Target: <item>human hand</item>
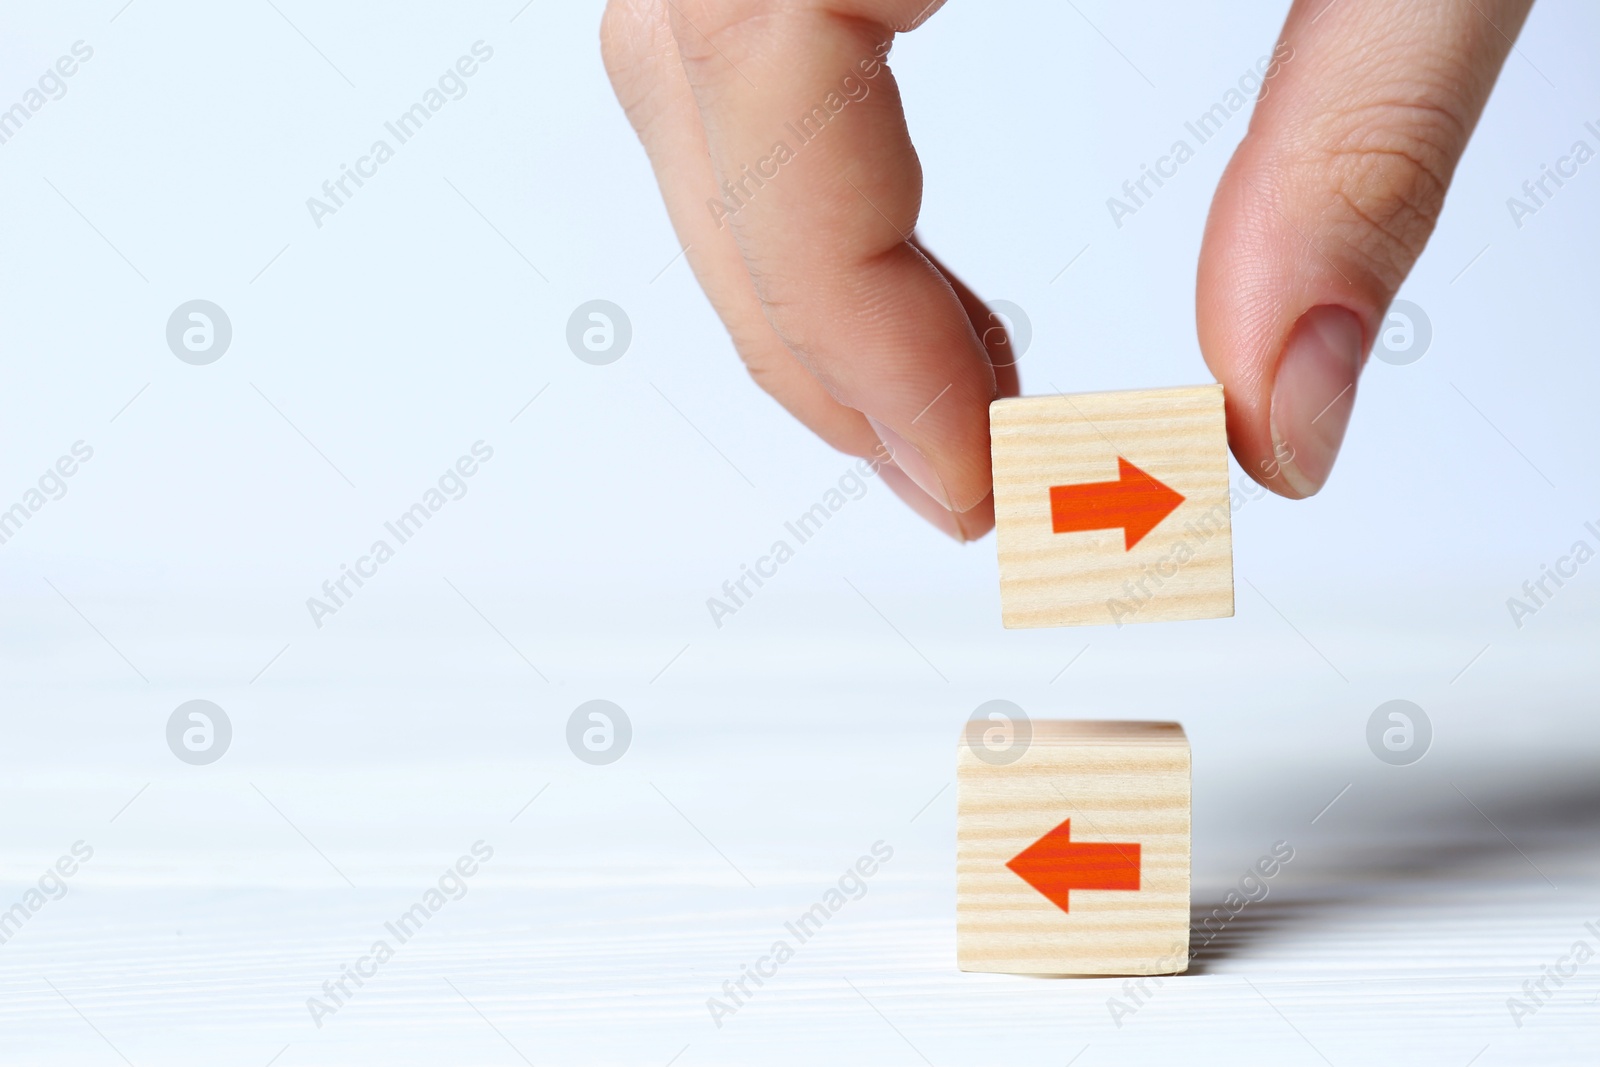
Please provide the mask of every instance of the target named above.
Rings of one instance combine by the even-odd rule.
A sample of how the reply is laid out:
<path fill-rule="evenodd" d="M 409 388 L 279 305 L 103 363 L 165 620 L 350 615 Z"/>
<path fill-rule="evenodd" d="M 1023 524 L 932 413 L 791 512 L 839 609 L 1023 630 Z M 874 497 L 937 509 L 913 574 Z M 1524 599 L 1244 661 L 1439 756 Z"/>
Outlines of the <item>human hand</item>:
<path fill-rule="evenodd" d="M 1018 391 L 1009 339 L 982 302 L 914 238 L 922 176 L 886 57 L 895 33 L 915 28 L 941 4 L 917 0 L 610 0 L 602 27 L 603 53 L 615 90 L 646 149 L 686 256 L 756 382 L 823 439 L 849 454 L 893 456 L 882 476 L 916 511 L 959 540 L 973 540 L 994 526 L 987 407 L 993 398 Z M 1230 443 L 1241 465 L 1266 486 L 1290 498 L 1311 495 L 1324 484 L 1343 439 L 1359 373 L 1387 306 L 1430 236 L 1454 169 L 1532 0 L 1296 0 L 1275 55 L 1294 59 L 1278 66 L 1216 193 L 1201 254 L 1196 305 L 1202 352 L 1226 391 Z"/>
<path fill-rule="evenodd" d="M 1289 498 L 1307 497 L 1323 487 L 1338 453 L 1354 403 L 1357 380 L 1390 303 L 1433 232 L 1451 177 L 1533 0 L 1296 0 L 1288 16 L 1278 46 L 1292 50 L 1292 62 L 1282 62 L 1252 114 L 1250 128 L 1218 184 L 1202 244 L 1197 285 L 1197 319 L 1203 355 L 1225 390 L 1230 445 L 1241 466 L 1263 484 Z"/>

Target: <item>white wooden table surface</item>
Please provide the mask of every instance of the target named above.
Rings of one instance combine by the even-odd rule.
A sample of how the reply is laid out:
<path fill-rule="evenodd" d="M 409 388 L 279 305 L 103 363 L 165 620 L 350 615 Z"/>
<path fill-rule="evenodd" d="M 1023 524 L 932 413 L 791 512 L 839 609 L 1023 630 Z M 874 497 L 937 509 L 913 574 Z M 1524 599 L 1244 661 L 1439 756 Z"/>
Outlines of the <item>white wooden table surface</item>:
<path fill-rule="evenodd" d="M 1411 767 L 1381 765 L 1362 739 L 1367 701 L 1262 603 L 1207 628 L 1144 629 L 1139 653 L 1103 632 L 1065 676 L 1050 682 L 1080 643 L 1044 663 L 1007 651 L 1009 635 L 918 641 L 947 684 L 871 613 L 857 614 L 828 642 L 693 649 L 658 680 L 605 678 L 577 643 L 546 648 L 547 686 L 496 640 L 427 622 L 442 602 L 418 613 L 431 655 L 400 632 L 338 653 L 342 682 L 312 652 L 256 682 L 212 690 L 234 720 L 235 748 L 209 768 L 180 765 L 155 734 L 173 700 L 128 689 L 92 633 L 43 657 L 95 663 L 102 677 L 22 687 L 23 725 L 7 743 L 2 815 L 6 904 L 79 839 L 94 855 L 0 950 L 0 1061 L 8 1064 L 407 1064 L 1018 1063 L 1209 1062 L 1514 1064 L 1593 1062 L 1600 961 L 1584 966 L 1518 1027 L 1506 1002 L 1600 923 L 1600 738 L 1586 701 L 1518 695 L 1531 672 L 1569 690 L 1593 686 L 1593 630 L 1574 617 L 1571 631 L 1480 659 L 1474 688 L 1448 682 L 1465 646 L 1419 641 L 1406 653 L 1387 635 L 1321 627 L 1316 642 L 1342 667 L 1432 673 L 1433 750 Z M 1179 709 L 1176 681 L 1199 684 L 1183 716 L 1195 748 L 1195 911 L 1197 927 L 1256 856 L 1287 840 L 1296 858 L 1198 954 L 1191 972 L 1135 998 L 1117 979 L 1044 979 L 958 973 L 953 962 L 953 743 L 959 721 L 1005 676 L 1010 697 L 1041 715 Z M 880 840 L 894 857 L 719 1028 L 707 1006 L 838 878 Z M 599 689 L 630 709 L 636 739 L 623 759 L 605 768 L 580 764 L 561 737 L 567 711 Z M 465 888 L 403 945 L 384 930 L 479 840 L 494 850 Z M 306 1003 L 383 937 L 395 955 L 318 1028 Z M 1137 659 L 1155 648 L 1173 667 L 1138 677 Z M 943 620 L 931 604 L 911 632 L 935 634 Z"/>

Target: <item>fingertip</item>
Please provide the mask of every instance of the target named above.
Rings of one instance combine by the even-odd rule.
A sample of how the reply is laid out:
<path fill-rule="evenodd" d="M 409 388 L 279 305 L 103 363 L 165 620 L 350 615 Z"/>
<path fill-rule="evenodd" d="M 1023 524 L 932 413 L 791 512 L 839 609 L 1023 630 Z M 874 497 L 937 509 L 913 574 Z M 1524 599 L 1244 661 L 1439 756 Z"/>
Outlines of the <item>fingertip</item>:
<path fill-rule="evenodd" d="M 1277 366 L 1270 403 L 1269 426 L 1274 455 L 1283 479 L 1299 498 L 1314 495 L 1325 485 L 1342 445 L 1354 404 L 1357 382 L 1365 358 L 1364 329 L 1357 314 L 1340 306 L 1320 305 L 1305 312 L 1293 327 Z"/>
<path fill-rule="evenodd" d="M 904 472 L 893 465 L 885 465 L 880 470 L 880 475 L 895 494 L 928 523 L 958 542 L 963 544 L 980 539 L 994 526 L 993 498 L 992 493 L 966 512 L 951 511 L 922 490 Z"/>
<path fill-rule="evenodd" d="M 881 444 L 898 469 L 920 492 L 946 511 L 954 511 L 950 496 L 936 467 L 923 453 L 898 433 L 882 422 L 869 416 L 867 421 L 877 435 Z"/>

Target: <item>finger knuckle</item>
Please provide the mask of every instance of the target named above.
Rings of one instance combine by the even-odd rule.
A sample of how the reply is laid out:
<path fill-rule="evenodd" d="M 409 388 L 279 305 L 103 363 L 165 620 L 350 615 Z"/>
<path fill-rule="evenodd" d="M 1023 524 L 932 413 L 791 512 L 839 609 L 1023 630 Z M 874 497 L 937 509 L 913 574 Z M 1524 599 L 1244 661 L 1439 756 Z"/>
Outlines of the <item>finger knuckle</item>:
<path fill-rule="evenodd" d="M 641 137 L 660 122 L 668 107 L 669 94 L 664 90 L 671 79 L 667 74 L 677 63 L 674 41 L 665 14 L 665 5 L 654 0 L 610 0 L 603 15 L 600 34 L 602 59 L 615 94 L 630 122 Z"/>
<path fill-rule="evenodd" d="M 1454 164 L 1465 141 L 1465 129 L 1449 108 L 1414 103 L 1384 104 L 1345 117 L 1344 128 L 1330 142 L 1331 148 L 1319 163 L 1327 177 L 1330 194 L 1330 227 L 1386 286 L 1397 287 L 1421 253 L 1439 217 Z"/>
<path fill-rule="evenodd" d="M 801 11 L 804 5 L 788 0 L 697 0 L 688 6 L 680 0 L 672 0 L 674 11 L 673 22 L 682 58 L 692 82 L 724 80 L 739 76 L 736 71 L 785 36 L 775 26 Z"/>
<path fill-rule="evenodd" d="M 733 31 L 752 23 L 797 6 L 792 0 L 698 0 L 696 6 L 701 14 L 694 22 L 709 36 Z"/>
<path fill-rule="evenodd" d="M 665 6 L 655 0 L 609 0 L 603 13 L 600 29 L 601 56 L 608 73 L 614 83 L 648 59 L 659 54 L 671 39 L 664 13 Z"/>

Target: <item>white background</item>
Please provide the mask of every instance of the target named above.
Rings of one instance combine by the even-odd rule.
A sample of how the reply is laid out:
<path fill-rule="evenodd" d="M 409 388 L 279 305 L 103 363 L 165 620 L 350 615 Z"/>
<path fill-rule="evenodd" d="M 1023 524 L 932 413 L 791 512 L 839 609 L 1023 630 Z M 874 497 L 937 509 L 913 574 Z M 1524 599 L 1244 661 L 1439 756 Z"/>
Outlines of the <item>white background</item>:
<path fill-rule="evenodd" d="M 1537 7 L 1461 168 L 1437 235 L 1402 295 L 1427 311 L 1435 338 L 1419 363 L 1369 365 L 1338 471 L 1314 501 L 1253 500 L 1234 516 L 1238 617 L 1224 621 L 1076 630 L 1002 631 L 992 539 L 960 548 L 931 532 L 875 481 L 720 629 L 704 603 L 849 468 L 753 387 L 681 258 L 644 158 L 603 78 L 594 2 L 341 5 L 102 0 L 8 6 L 0 36 L 0 108 L 81 39 L 95 55 L 0 151 L 0 508 L 13 504 L 78 439 L 95 455 L 0 551 L 0 909 L 80 839 L 95 857 L 0 950 L 0 1062 L 7 1064 L 732 1063 L 1128 1064 L 1174 1049 L 1190 1062 L 1592 1062 L 1600 960 L 1585 967 L 1518 1029 L 1505 1002 L 1600 920 L 1595 644 L 1600 564 L 1590 564 L 1519 630 L 1505 602 L 1600 520 L 1595 464 L 1594 253 L 1600 173 L 1592 164 L 1519 230 L 1505 201 L 1600 119 L 1593 51 L 1600 14 L 1572 0 Z M 1247 119 L 1242 113 L 1120 230 L 1104 203 L 1273 46 L 1284 4 L 955 3 L 898 45 L 893 59 L 928 180 L 921 234 L 981 295 L 1017 302 L 1033 322 L 1023 390 L 1133 388 L 1207 381 L 1194 337 L 1192 276 L 1211 189 Z M 1196 917 L 1278 839 L 1297 851 L 1271 891 L 1118 1028 L 1106 1008 L 1121 982 L 962 975 L 953 966 L 953 742 L 973 707 L 999 696 L 1046 715 L 1181 719 L 1194 743 Z M 719 1030 L 705 1002 L 879 839 L 895 854 L 855 901 Z M 495 857 L 352 1001 L 316 1028 L 305 1003 L 478 839 Z M 305 604 L 479 439 L 495 457 L 321 629 Z M 479 39 L 495 56 L 320 230 L 304 206 Z M 1391 768 L 1367 751 L 1366 718 L 1393 697 L 1417 701 L 1436 731 L 1425 760 Z M 566 748 L 567 715 L 596 696 L 627 709 L 634 743 L 619 763 L 591 768 Z M 189 767 L 166 748 L 167 716 L 195 697 L 222 705 L 235 733 L 221 762 Z M 573 308 L 600 297 L 627 309 L 634 342 L 612 366 L 580 363 L 563 337 Z M 215 364 L 190 367 L 166 348 L 167 316 L 195 297 L 226 309 L 235 338 Z"/>

